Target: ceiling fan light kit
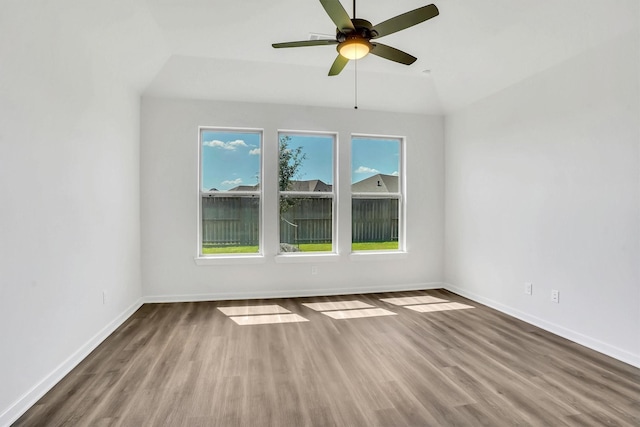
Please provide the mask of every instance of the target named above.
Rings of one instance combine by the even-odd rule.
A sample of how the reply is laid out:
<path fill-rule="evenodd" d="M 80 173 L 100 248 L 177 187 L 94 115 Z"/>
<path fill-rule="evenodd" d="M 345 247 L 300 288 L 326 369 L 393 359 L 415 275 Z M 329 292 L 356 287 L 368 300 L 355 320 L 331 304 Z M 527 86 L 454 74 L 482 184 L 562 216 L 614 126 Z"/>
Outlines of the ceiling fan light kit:
<path fill-rule="evenodd" d="M 349 37 L 343 42 L 338 45 L 337 49 L 340 55 L 350 60 L 357 60 L 362 58 L 368 54 L 372 50 L 372 45 L 366 39 L 359 37 Z"/>
<path fill-rule="evenodd" d="M 405 52 L 381 43 L 370 41 L 384 36 L 403 30 L 437 16 L 439 12 L 436 6 L 432 4 L 407 12 L 382 22 L 374 26 L 367 20 L 355 18 L 356 4 L 354 0 L 353 5 L 353 19 L 349 16 L 339 0 L 320 0 L 321 4 L 337 28 L 335 40 L 310 40 L 272 44 L 273 48 L 283 48 L 328 45 L 335 45 L 339 54 L 329 72 L 329 76 L 338 75 L 349 61 L 363 58 L 370 53 L 385 59 L 407 65 L 413 64 L 417 58 Z"/>

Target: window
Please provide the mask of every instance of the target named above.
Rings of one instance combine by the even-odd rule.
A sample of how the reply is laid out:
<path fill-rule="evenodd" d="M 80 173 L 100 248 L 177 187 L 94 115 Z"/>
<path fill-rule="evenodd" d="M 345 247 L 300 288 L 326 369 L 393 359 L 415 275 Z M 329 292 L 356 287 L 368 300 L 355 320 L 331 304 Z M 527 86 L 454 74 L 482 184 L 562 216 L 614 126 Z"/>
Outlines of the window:
<path fill-rule="evenodd" d="M 351 145 L 352 170 L 352 251 L 381 251 L 398 250 L 403 248 L 402 231 L 404 226 L 401 222 L 403 209 L 402 162 L 403 138 L 353 136 Z"/>
<path fill-rule="evenodd" d="M 281 131 L 277 133 L 278 177 L 269 182 L 263 182 L 263 135 L 262 130 L 200 127 L 199 132 L 199 181 L 198 260 L 204 263 L 262 262 L 263 246 L 264 224 L 274 231 L 266 236 L 279 240 L 266 242 L 269 248 L 278 246 L 277 253 L 295 256 L 276 257 L 277 262 L 304 262 L 309 259 L 298 254 L 318 254 L 322 260 L 332 260 L 337 252 L 337 222 L 338 210 L 344 215 L 349 215 L 348 205 L 337 208 L 337 136 L 333 133 L 294 131 Z M 369 255 L 361 258 L 360 253 L 404 251 L 404 138 L 394 137 L 354 135 L 351 140 L 351 209 L 352 231 L 351 249 L 355 258 L 370 259 Z M 264 220 L 262 197 L 266 186 L 267 194 L 277 194 L 277 209 L 269 210 Z M 275 155 L 268 167 L 276 168 Z"/>
<path fill-rule="evenodd" d="M 279 142 L 279 166 L 280 252 L 334 252 L 334 185 L 334 158 L 335 136 L 330 134 L 280 132 L 278 136 Z"/>
<path fill-rule="evenodd" d="M 261 155 L 262 135 L 261 131 L 205 128 L 200 129 L 200 256 L 209 256 L 231 254 L 255 254 L 261 252 L 260 224 L 261 212 Z"/>

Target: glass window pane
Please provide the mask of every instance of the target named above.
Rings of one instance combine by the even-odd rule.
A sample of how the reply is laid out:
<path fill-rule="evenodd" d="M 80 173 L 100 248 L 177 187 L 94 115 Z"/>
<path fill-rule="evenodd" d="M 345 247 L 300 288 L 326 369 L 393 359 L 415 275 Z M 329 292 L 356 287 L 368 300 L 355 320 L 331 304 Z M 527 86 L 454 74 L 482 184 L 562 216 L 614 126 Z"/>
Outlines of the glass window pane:
<path fill-rule="evenodd" d="M 280 252 L 333 252 L 333 211 L 334 135 L 280 133 L 279 138 L 279 180 L 280 202 Z M 299 194 L 308 192 L 309 196 Z"/>
<path fill-rule="evenodd" d="M 375 250 L 397 250 L 399 247 L 398 243 L 399 219 L 399 200 L 394 198 L 376 198 L 374 199 L 352 198 L 352 251 Z"/>
<path fill-rule="evenodd" d="M 315 135 L 279 134 L 279 191 L 311 192 L 332 192 L 333 176 L 333 136 L 327 135 Z"/>
<path fill-rule="evenodd" d="M 212 130 L 202 130 L 201 135 L 202 150 L 201 155 L 201 191 L 255 191 L 259 190 L 260 173 L 261 134 L 257 132 L 239 132 Z"/>
<path fill-rule="evenodd" d="M 400 228 L 402 189 L 400 185 L 401 164 L 401 139 L 389 138 L 379 138 L 353 137 L 352 142 L 352 251 L 383 250 L 398 250 L 400 246 Z M 366 196 L 372 193 L 383 193 L 379 196 Z"/>
<path fill-rule="evenodd" d="M 209 197 L 205 195 L 202 199 L 202 254 L 257 253 L 259 249 L 259 197 Z"/>
<path fill-rule="evenodd" d="M 280 252 L 329 252 L 333 250 L 332 246 L 333 224 L 332 218 L 333 206 L 333 198 L 310 197 L 306 198 L 281 196 L 281 206 L 288 203 L 290 208 L 281 213 L 280 224 Z"/>
<path fill-rule="evenodd" d="M 400 171 L 400 140 L 396 139 L 358 138 L 352 138 L 352 192 L 374 192 L 395 193 L 399 192 L 398 178 Z"/>
<path fill-rule="evenodd" d="M 201 201 L 201 254 L 206 255 L 216 254 L 259 253 L 260 240 L 260 176 L 261 132 L 201 129 L 201 175 L 200 179 Z M 241 192 L 256 192 L 250 196 Z"/>

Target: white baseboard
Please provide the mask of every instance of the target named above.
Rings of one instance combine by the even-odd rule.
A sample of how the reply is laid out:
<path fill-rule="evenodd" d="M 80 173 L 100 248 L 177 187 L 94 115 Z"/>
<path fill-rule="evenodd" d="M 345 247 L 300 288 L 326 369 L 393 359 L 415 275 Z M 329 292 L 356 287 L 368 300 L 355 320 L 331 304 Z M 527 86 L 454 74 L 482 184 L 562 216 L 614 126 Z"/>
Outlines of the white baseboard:
<path fill-rule="evenodd" d="M 59 382 L 65 376 L 83 360 L 112 333 L 130 317 L 137 310 L 141 307 L 143 303 L 142 299 L 138 299 L 136 302 L 119 315 L 49 374 L 0 414 L 0 426 L 8 427 L 13 423 Z"/>
<path fill-rule="evenodd" d="M 452 292 L 477 302 L 485 305 L 533 325 L 596 351 L 636 367 L 640 367 L 640 355 L 634 354 L 593 338 L 529 314 L 520 311 L 500 303 L 465 290 L 448 283 L 443 283 L 443 287 Z"/>
<path fill-rule="evenodd" d="M 267 290 L 261 291 L 220 293 L 202 294 L 166 295 L 155 295 L 143 297 L 144 303 L 158 303 L 181 302 L 234 300 L 259 299 L 282 298 L 339 295 L 362 294 L 368 293 L 389 292 L 409 291 L 416 290 L 437 289 L 445 287 L 442 282 L 432 282 L 427 283 L 358 287 L 321 288 L 315 289 L 294 289 L 271 291 Z"/>

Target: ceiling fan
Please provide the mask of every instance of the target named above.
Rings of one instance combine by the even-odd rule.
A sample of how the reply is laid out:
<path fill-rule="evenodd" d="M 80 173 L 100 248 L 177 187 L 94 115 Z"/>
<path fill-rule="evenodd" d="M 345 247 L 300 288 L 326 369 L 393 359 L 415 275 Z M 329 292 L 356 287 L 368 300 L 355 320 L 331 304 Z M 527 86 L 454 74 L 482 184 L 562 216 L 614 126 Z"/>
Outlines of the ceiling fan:
<path fill-rule="evenodd" d="M 271 44 L 275 48 L 284 48 L 329 45 L 335 45 L 339 54 L 330 69 L 329 76 L 334 76 L 339 74 L 351 59 L 359 59 L 370 53 L 389 60 L 408 65 L 412 64 L 417 58 L 405 52 L 372 40 L 403 30 L 437 16 L 439 12 L 436 6 L 432 4 L 407 12 L 382 22 L 374 26 L 367 20 L 356 18 L 356 2 L 353 0 L 353 19 L 351 19 L 339 0 L 319 0 L 323 7 L 336 26 L 336 39 L 316 40 L 309 40 L 279 43 Z"/>

